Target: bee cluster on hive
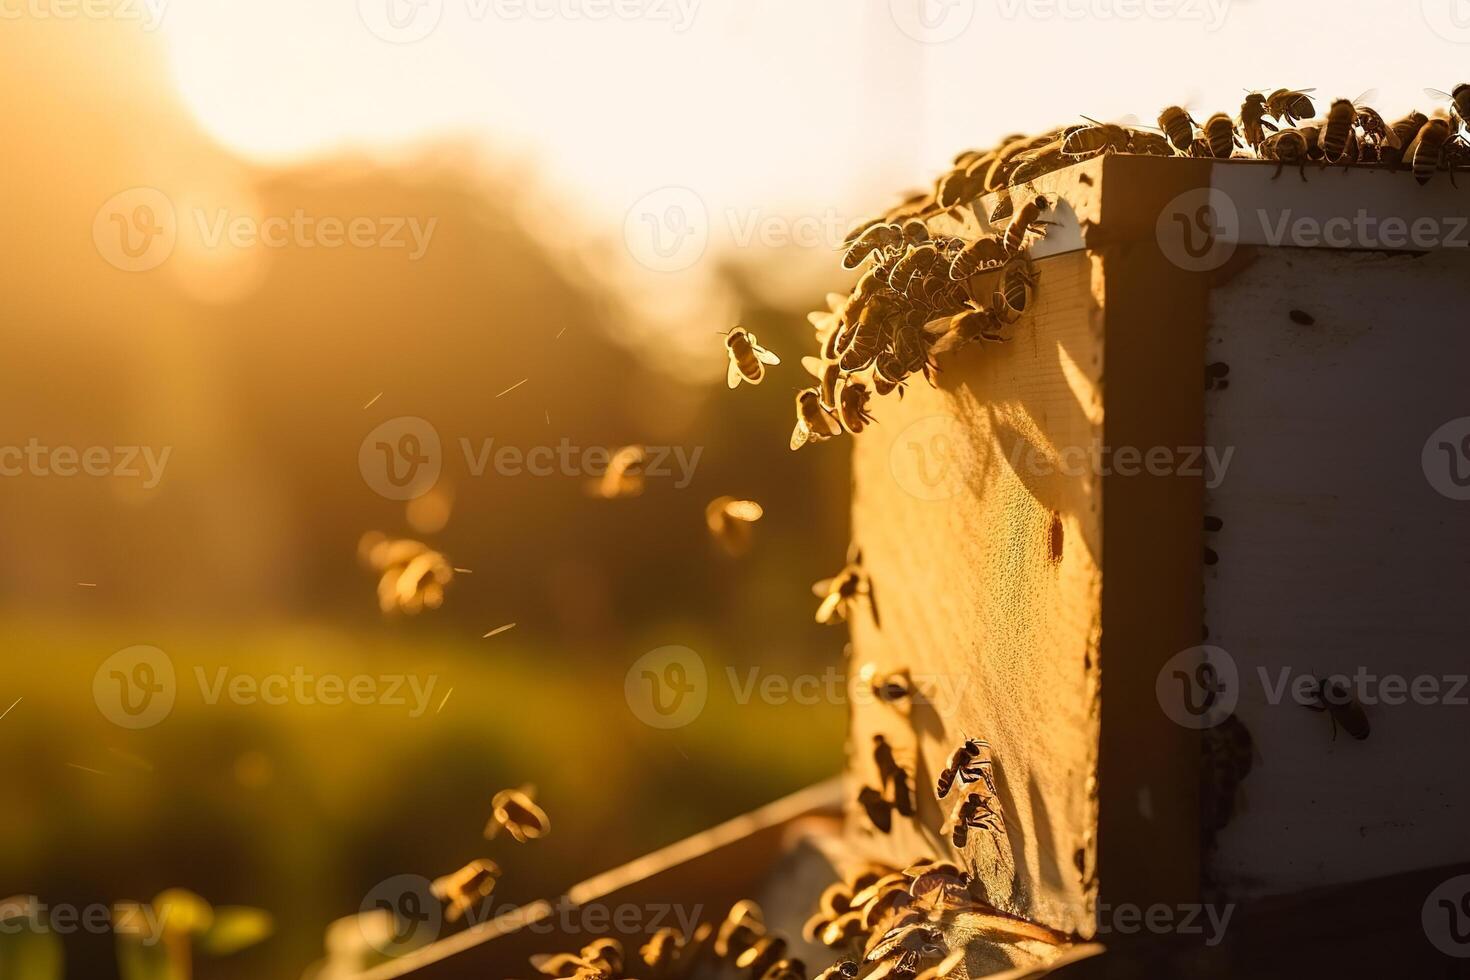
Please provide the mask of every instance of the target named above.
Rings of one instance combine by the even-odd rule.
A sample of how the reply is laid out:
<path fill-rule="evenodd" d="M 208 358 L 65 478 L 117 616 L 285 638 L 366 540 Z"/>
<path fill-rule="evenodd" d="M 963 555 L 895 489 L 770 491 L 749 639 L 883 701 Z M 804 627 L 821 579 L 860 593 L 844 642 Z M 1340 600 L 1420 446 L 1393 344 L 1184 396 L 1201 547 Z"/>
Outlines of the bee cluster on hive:
<path fill-rule="evenodd" d="M 1039 278 L 1028 248 L 1045 235 L 1053 202 L 1027 188 L 1037 178 L 1084 159 L 1111 153 L 1211 159 L 1252 159 L 1277 163 L 1275 178 L 1292 165 L 1306 181 L 1306 165 L 1411 169 L 1418 183 L 1427 184 L 1436 173 L 1470 166 L 1470 82 L 1448 93 L 1426 88 L 1425 92 L 1445 106 L 1428 115 L 1416 110 L 1391 123 L 1366 103 L 1372 95 L 1334 100 L 1320 119 L 1310 89 L 1249 93 L 1236 116 L 1221 111 L 1198 123 L 1186 108 L 1171 105 L 1158 114 L 1157 129 L 1091 120 L 1032 136 L 1012 134 L 990 149 L 962 152 L 932 190 L 913 194 L 888 211 L 853 228 L 844 241 L 843 268 L 864 271 L 850 294 L 828 294 L 826 309 L 808 314 L 821 352 L 802 361 L 816 383 L 797 392 L 792 449 L 863 429 L 874 420 L 869 405 L 872 395 L 899 391 L 917 373 L 934 385 L 941 356 L 977 341 L 1002 343 L 1012 338 L 1009 329 L 1029 306 Z M 1007 222 L 1004 233 L 971 238 L 933 234 L 927 222 L 989 194 L 997 196 L 989 224 Z"/>

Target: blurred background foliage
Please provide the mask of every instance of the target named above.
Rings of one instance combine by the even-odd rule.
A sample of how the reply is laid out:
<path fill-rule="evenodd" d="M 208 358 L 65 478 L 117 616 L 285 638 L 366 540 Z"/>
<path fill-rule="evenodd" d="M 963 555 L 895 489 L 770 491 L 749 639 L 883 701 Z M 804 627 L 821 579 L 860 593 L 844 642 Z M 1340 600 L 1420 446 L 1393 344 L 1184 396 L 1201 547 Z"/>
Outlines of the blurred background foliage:
<path fill-rule="evenodd" d="M 520 176 L 451 141 L 391 163 L 347 156 L 270 169 L 238 159 L 197 132 L 134 35 L 110 24 L 9 24 L 0 71 L 0 131 L 10 149 L 0 193 L 6 372 L 0 391 L 0 444 L 172 447 L 163 481 L 23 476 L 0 479 L 0 645 L 6 660 L 0 688 L 5 757 L 0 823 L 0 894 L 34 894 L 52 906 L 145 899 L 173 886 L 272 913 L 276 932 L 259 946 L 196 967 L 204 978 L 295 977 L 318 954 L 327 922 L 356 911 L 373 885 L 400 872 L 440 876 L 483 854 L 506 868 L 497 900 L 550 898 L 573 882 L 833 773 L 840 763 L 841 705 L 737 704 L 722 668 L 818 673 L 838 661 L 844 634 L 813 625 L 810 583 L 841 566 L 846 546 L 847 467 L 840 443 L 793 455 L 785 447 L 807 328 L 800 309 L 769 307 L 741 269 L 720 270 L 746 324 L 786 358 L 763 388 L 728 392 L 721 385 L 724 321 L 696 325 L 709 336 L 697 372 L 628 337 L 611 297 L 546 244 L 556 228 L 527 227 Z M 438 219 L 431 249 L 417 263 L 384 249 L 259 249 L 242 261 L 178 254 L 158 273 L 126 275 L 101 261 L 90 235 L 98 205 L 123 188 L 164 182 L 176 188 L 229 188 L 262 214 L 415 215 Z M 355 547 L 365 530 L 413 536 L 403 505 L 379 498 L 358 474 L 358 444 L 378 422 L 403 414 L 430 419 L 443 438 L 449 523 L 424 539 L 474 574 L 456 576 L 442 610 L 385 621 Z M 472 476 L 459 438 L 518 446 L 663 444 L 703 450 L 688 488 L 654 478 L 638 499 L 591 500 L 577 477 Z M 206 703 L 193 680 L 195 668 L 253 674 L 411 674 L 436 681 L 430 710 L 416 719 L 403 707 Z M 670 643 L 696 649 L 711 669 L 711 702 L 695 724 L 671 732 L 644 727 L 624 704 L 623 675 L 641 653 Z M 135 732 L 109 724 L 92 701 L 92 674 L 112 652 L 138 643 L 164 649 L 179 672 L 179 699 L 165 723 Z M 548 840 L 523 847 L 479 837 L 494 791 L 534 782 L 555 826 Z M 703 528 L 705 502 L 725 492 L 766 504 L 752 554 L 735 562 L 718 553 Z M 116 976 L 112 935 L 63 936 L 68 977 Z"/>

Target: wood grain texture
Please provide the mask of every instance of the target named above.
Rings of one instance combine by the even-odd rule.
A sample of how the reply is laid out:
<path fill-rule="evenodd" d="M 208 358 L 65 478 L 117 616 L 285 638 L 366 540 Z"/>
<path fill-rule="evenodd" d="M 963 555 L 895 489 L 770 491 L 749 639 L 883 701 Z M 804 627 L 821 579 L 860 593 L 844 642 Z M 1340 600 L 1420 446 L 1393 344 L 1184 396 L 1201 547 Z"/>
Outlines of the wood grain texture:
<path fill-rule="evenodd" d="M 1460 599 L 1470 578 L 1470 502 L 1449 499 L 1432 488 L 1421 458 L 1427 440 L 1443 423 L 1470 415 L 1464 372 L 1470 361 L 1470 254 L 1456 249 L 1418 256 L 1261 248 L 1250 266 L 1213 296 L 1208 360 L 1229 364 L 1229 387 L 1209 394 L 1206 414 L 1210 443 L 1235 451 L 1224 482 L 1207 492 L 1207 510 L 1224 524 L 1209 540 L 1220 561 L 1205 571 L 1207 620 L 1212 642 L 1229 652 L 1241 675 L 1238 715 L 1252 734 L 1258 756 L 1209 865 L 1217 885 L 1239 900 L 1470 859 L 1470 837 L 1463 828 L 1470 797 L 1460 757 L 1470 720 L 1469 689 L 1460 687 L 1460 704 L 1367 704 L 1371 735 L 1361 743 L 1341 732 L 1333 742 L 1329 718 L 1269 694 L 1282 675 L 1372 674 L 1439 678 L 1442 694 L 1469 671 L 1470 624 Z M 1294 308 L 1316 321 L 1308 326 L 1289 319 Z"/>
<path fill-rule="evenodd" d="M 1098 729 L 1099 634 L 1101 611 L 1101 519 L 1095 475 L 1062 473 L 1061 456 L 1070 447 L 1089 447 L 1102 437 L 1101 348 L 1094 288 L 1095 260 L 1083 251 L 1040 260 L 1041 283 L 1033 312 L 1023 317 L 1010 344 L 969 348 L 946 362 L 937 391 L 920 380 L 875 406 L 879 424 L 859 436 L 854 454 L 854 534 L 870 573 L 879 620 L 862 610 L 853 622 L 853 671 L 909 669 L 920 692 L 907 716 L 854 690 L 849 797 L 879 779 L 870 757 L 873 735 L 883 734 L 915 774 L 918 820 L 896 819 L 892 836 L 860 831 L 859 847 L 900 865 L 921 854 L 951 854 L 944 829 L 964 794 L 984 784 L 954 789 L 945 801 L 936 800 L 935 779 L 951 751 L 967 736 L 990 740 L 1006 832 L 998 838 L 977 829 L 959 857 L 977 872 L 995 906 L 1066 931 L 1090 933 L 1093 888 L 1082 870 L 1092 864 Z"/>

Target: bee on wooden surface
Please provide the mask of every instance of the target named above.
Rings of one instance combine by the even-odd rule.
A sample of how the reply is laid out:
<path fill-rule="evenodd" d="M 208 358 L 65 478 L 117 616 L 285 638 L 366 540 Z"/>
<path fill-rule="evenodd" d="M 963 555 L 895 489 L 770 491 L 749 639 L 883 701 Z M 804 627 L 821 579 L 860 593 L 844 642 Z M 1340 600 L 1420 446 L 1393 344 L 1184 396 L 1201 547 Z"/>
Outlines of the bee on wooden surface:
<path fill-rule="evenodd" d="M 973 199 L 983 193 L 983 177 L 972 176 L 969 172 L 970 163 L 956 168 L 941 178 L 936 188 L 936 200 L 940 207 L 949 210 L 957 207 Z"/>
<path fill-rule="evenodd" d="M 1141 130 L 1130 131 L 1130 152 L 1137 154 L 1150 155 L 1169 157 L 1175 155 L 1175 150 L 1169 138 L 1164 134 L 1145 129 Z"/>
<path fill-rule="evenodd" d="M 1357 117 L 1357 109 L 1353 102 L 1345 99 L 1337 99 L 1332 102 L 1319 138 L 1323 153 L 1324 160 L 1329 164 L 1341 162 L 1348 157 L 1349 146 L 1353 133 L 1353 127 Z"/>
<path fill-rule="evenodd" d="M 869 594 L 870 589 L 861 565 L 861 553 L 857 552 L 837 576 L 813 584 L 813 593 L 822 599 L 816 614 L 816 623 L 829 624 L 845 621 L 859 598 Z"/>
<path fill-rule="evenodd" d="M 1216 113 L 1208 118 L 1202 128 L 1203 138 L 1210 156 L 1217 159 L 1228 159 L 1233 155 L 1236 145 L 1241 142 L 1230 115 L 1223 113 Z"/>
<path fill-rule="evenodd" d="M 955 256 L 951 264 L 949 272 L 950 280 L 961 281 L 967 280 L 983 269 L 1003 263 L 1009 254 L 1003 242 L 998 237 L 986 235 L 966 244 Z"/>
<path fill-rule="evenodd" d="M 1028 151 L 1018 158 L 1018 163 L 1008 177 L 1008 182 L 1012 185 L 1024 184 L 1070 164 L 1075 160 L 1064 152 L 1065 140 L 1056 140 L 1037 149 Z"/>
<path fill-rule="evenodd" d="M 1241 130 L 1247 144 L 1258 149 L 1266 137 L 1267 132 L 1273 132 L 1278 128 L 1264 118 L 1268 111 L 1266 98 L 1261 92 L 1253 92 L 1248 94 L 1242 105 L 1240 114 Z"/>
<path fill-rule="evenodd" d="M 895 223 L 878 223 L 870 226 L 860 234 L 845 254 L 841 264 L 843 268 L 848 270 L 857 269 L 872 253 L 898 247 L 903 241 L 902 226 Z"/>
<path fill-rule="evenodd" d="M 1332 738 L 1335 742 L 1339 726 L 1350 734 L 1355 740 L 1364 740 L 1369 736 L 1371 728 L 1364 709 L 1351 695 L 1346 685 L 1339 681 L 1316 679 L 1316 685 L 1311 694 L 1312 700 L 1303 706 L 1310 710 L 1327 713 L 1332 723 Z"/>
<path fill-rule="evenodd" d="M 844 378 L 839 381 L 837 388 L 837 396 L 838 406 L 837 415 L 842 427 L 851 434 L 858 434 L 874 420 L 867 408 L 871 393 L 867 386 L 861 381 L 854 378 Z"/>
<path fill-rule="evenodd" d="M 835 416 L 821 405 L 821 392 L 815 387 L 800 389 L 795 398 L 796 422 L 790 441 L 790 447 L 794 452 L 807 444 L 822 441 L 839 435 L 842 430 Z"/>
<path fill-rule="evenodd" d="M 965 848 L 970 829 L 985 830 L 998 834 L 1003 830 L 1003 820 L 1000 814 L 994 810 L 989 800 L 977 793 L 971 793 L 956 811 L 951 828 L 951 839 L 955 848 Z"/>
<path fill-rule="evenodd" d="M 891 960 L 894 964 L 891 972 L 884 974 L 890 976 L 896 973 L 913 977 L 923 960 L 938 959 L 946 955 L 948 948 L 940 929 L 930 924 L 915 924 L 892 929 L 881 937 L 865 956 L 865 964 L 876 964 Z"/>
<path fill-rule="evenodd" d="M 1004 326 L 992 311 L 973 305 L 969 310 L 952 317 L 931 346 L 930 353 L 937 356 L 954 351 L 979 340 L 998 342 L 1003 340 Z"/>
<path fill-rule="evenodd" d="M 890 287 L 897 292 L 905 293 L 909 290 L 912 279 L 926 275 L 939 259 L 939 250 L 932 242 L 916 245 L 910 245 L 907 252 L 891 267 L 888 280 Z"/>
<path fill-rule="evenodd" d="M 857 802 L 873 827 L 885 834 L 891 833 L 893 806 L 879 789 L 864 786 L 857 795 Z"/>
<path fill-rule="evenodd" d="M 1018 254 L 1026 244 L 1029 237 L 1043 238 L 1046 233 L 1040 229 L 1054 223 L 1042 220 L 1041 216 L 1051 208 L 1050 202 L 1043 196 L 1038 196 L 1025 202 L 1016 212 L 1006 230 L 1002 243 L 1008 255 Z"/>
<path fill-rule="evenodd" d="M 454 569 L 446 556 L 413 539 L 391 539 L 378 532 L 366 532 L 359 541 L 358 554 L 364 564 L 379 575 L 377 595 L 381 611 L 385 614 L 415 615 L 425 609 L 434 609 L 442 605 L 445 588 L 453 581 Z"/>
<path fill-rule="evenodd" d="M 1393 140 L 1384 142 L 1379 149 L 1379 161 L 1396 171 L 1405 158 L 1407 148 L 1428 120 L 1428 116 L 1416 111 L 1401 118 L 1390 125 L 1389 130 Z"/>
<path fill-rule="evenodd" d="M 859 975 L 860 967 L 858 963 L 852 960 L 842 960 L 818 974 L 815 980 L 854 980 Z"/>
<path fill-rule="evenodd" d="M 743 381 L 756 386 L 764 379 L 766 365 L 780 365 L 780 358 L 759 344 L 754 334 L 736 326 L 729 331 L 725 341 L 729 362 L 727 373 L 727 386 L 733 390 Z"/>
<path fill-rule="evenodd" d="M 618 448 L 612 455 L 604 472 L 600 478 L 587 482 L 588 495 L 604 499 L 635 497 L 644 491 L 644 468 L 648 462 L 645 448 L 637 444 Z"/>
<path fill-rule="evenodd" d="M 1009 264 L 1002 276 L 999 286 L 992 295 L 990 310 L 1002 324 L 1013 324 L 1030 307 L 1039 276 L 1030 262 L 1023 259 Z"/>
<path fill-rule="evenodd" d="M 1189 153 L 1195 141 L 1195 133 L 1197 125 L 1188 111 L 1180 106 L 1169 106 L 1161 111 L 1157 120 L 1159 127 L 1165 134 L 1171 145 L 1180 153 Z"/>
<path fill-rule="evenodd" d="M 1301 179 L 1306 182 L 1305 168 L 1308 161 L 1308 147 L 1306 139 L 1298 129 L 1285 129 L 1266 138 L 1260 146 L 1260 155 L 1263 160 L 1273 160 L 1279 163 L 1272 180 L 1279 178 L 1284 167 L 1290 165 L 1298 166 Z"/>
<path fill-rule="evenodd" d="M 1371 142 L 1377 149 L 1386 145 L 1392 147 L 1400 147 L 1404 145 L 1400 139 L 1396 130 L 1390 127 L 1379 112 L 1366 104 L 1367 99 L 1373 98 L 1372 93 L 1366 93 L 1354 102 L 1355 108 L 1356 123 L 1363 133 L 1366 140 Z"/>
<path fill-rule="evenodd" d="M 1458 126 L 1470 126 L 1470 83 L 1460 83 L 1449 93 L 1430 88 L 1424 90 L 1426 95 L 1438 101 L 1449 103 L 1455 120 Z"/>
<path fill-rule="evenodd" d="M 1130 141 L 1127 129 L 1119 124 L 1102 123 L 1084 116 L 1088 125 L 1072 126 L 1065 131 L 1060 152 L 1069 158 L 1078 159 L 1102 153 L 1124 151 L 1128 148 Z"/>
<path fill-rule="evenodd" d="M 1410 164 L 1417 182 L 1422 185 L 1427 184 L 1435 172 L 1444 164 L 1446 147 L 1453 136 L 1449 120 L 1442 118 L 1431 118 L 1423 126 L 1405 152 L 1405 158 Z M 1453 184 L 1453 169 L 1450 177 Z"/>
<path fill-rule="evenodd" d="M 445 918 L 450 922 L 456 922 L 479 903 L 491 895 L 502 873 L 501 868 L 493 861 L 484 858 L 473 860 L 457 871 L 432 881 L 430 887 L 431 895 L 446 903 Z"/>
<path fill-rule="evenodd" d="M 1277 89 L 1266 97 L 1267 108 L 1271 116 L 1283 122 L 1288 126 L 1295 126 L 1298 121 L 1310 118 L 1315 115 L 1315 107 L 1308 95 L 1316 89 L 1299 90 Z"/>
<path fill-rule="evenodd" d="M 968 737 L 950 756 L 943 770 L 939 773 L 936 783 L 936 796 L 942 800 L 947 796 L 957 778 L 964 786 L 982 780 L 992 797 L 997 793 L 993 777 L 993 760 L 981 756 L 990 756 L 991 746 L 987 741 Z"/>
<path fill-rule="evenodd" d="M 754 525 L 763 515 L 763 509 L 760 504 L 752 500 L 743 500 L 721 495 L 709 502 L 705 512 L 707 526 L 713 538 L 725 552 L 733 557 L 744 554 L 749 550 Z"/>
<path fill-rule="evenodd" d="M 515 789 L 509 789 L 498 792 L 492 799 L 492 814 L 484 829 L 484 838 L 493 840 L 503 827 L 515 841 L 522 843 L 546 836 L 550 830 L 549 816 L 534 800 L 535 788 L 529 784 Z"/>

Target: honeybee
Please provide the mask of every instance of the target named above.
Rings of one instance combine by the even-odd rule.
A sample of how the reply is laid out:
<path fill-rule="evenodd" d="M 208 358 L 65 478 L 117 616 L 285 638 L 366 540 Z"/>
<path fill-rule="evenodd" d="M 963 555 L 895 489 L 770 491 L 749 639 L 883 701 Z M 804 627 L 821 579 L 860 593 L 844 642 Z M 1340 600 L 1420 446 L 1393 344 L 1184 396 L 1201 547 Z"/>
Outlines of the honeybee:
<path fill-rule="evenodd" d="M 816 622 L 824 625 L 845 621 L 858 598 L 870 594 L 870 587 L 862 568 L 860 551 L 855 551 L 848 563 L 837 576 L 817 582 L 812 587 L 814 595 L 823 598 L 815 615 Z"/>
<path fill-rule="evenodd" d="M 1452 134 L 1450 121 L 1444 118 L 1429 118 L 1405 152 L 1405 159 L 1410 162 L 1416 181 L 1422 185 L 1427 184 L 1435 172 L 1445 161 L 1446 145 L 1450 142 Z M 1450 177 L 1453 184 L 1453 169 Z"/>
<path fill-rule="evenodd" d="M 492 799 L 492 815 L 485 826 L 483 834 L 486 839 L 494 839 L 503 827 L 519 844 L 546 836 L 550 830 L 549 816 L 534 800 L 535 786 L 525 785 L 516 789 L 509 789 L 498 792 Z"/>
<path fill-rule="evenodd" d="M 1267 112 L 1267 99 L 1262 93 L 1254 92 L 1248 94 L 1242 105 L 1240 119 L 1242 132 L 1247 143 L 1254 148 L 1258 148 L 1264 140 L 1267 131 L 1274 132 L 1277 127 L 1264 118 Z"/>
<path fill-rule="evenodd" d="M 988 799 L 976 793 L 971 793 L 956 811 L 951 831 L 951 838 L 954 847 L 959 848 L 965 847 L 970 829 L 986 830 L 999 834 L 1003 829 L 1003 821 L 1000 814 L 994 810 Z"/>
<path fill-rule="evenodd" d="M 991 312 L 1001 324 L 1015 323 L 1029 307 L 1039 276 L 1030 263 L 1023 258 L 1020 262 L 1014 261 L 1006 268 L 998 288 L 992 295 Z"/>
<path fill-rule="evenodd" d="M 1393 139 L 1379 148 L 1380 161 L 1396 171 L 1404 159 L 1407 148 L 1428 120 L 1428 116 L 1416 111 L 1396 121 L 1388 127 Z"/>
<path fill-rule="evenodd" d="M 587 489 L 589 495 L 604 499 L 614 499 L 639 496 L 644 490 L 644 470 L 647 460 L 645 448 L 639 445 L 619 447 L 612 455 L 602 477 L 588 482 Z"/>
<path fill-rule="evenodd" d="M 1447 102 L 1451 105 L 1454 118 L 1459 126 L 1470 126 L 1470 83 L 1459 83 L 1450 94 L 1433 88 L 1424 90 L 1427 95 L 1439 101 Z"/>
<path fill-rule="evenodd" d="M 1137 154 L 1151 155 L 1168 157 L 1176 154 L 1174 148 L 1168 137 L 1164 134 L 1145 129 L 1130 132 L 1130 152 Z"/>
<path fill-rule="evenodd" d="M 1060 152 L 1070 158 L 1077 159 L 1108 152 L 1126 151 L 1130 143 L 1128 130 L 1122 126 L 1110 123 L 1102 123 L 1084 116 L 1088 125 L 1070 127 L 1065 131 Z"/>
<path fill-rule="evenodd" d="M 1187 110 L 1179 106 L 1169 106 L 1161 111 L 1157 120 L 1159 127 L 1165 134 L 1172 146 L 1181 153 L 1188 153 L 1195 140 L 1195 132 L 1197 125 Z"/>
<path fill-rule="evenodd" d="M 1272 180 L 1279 178 L 1284 167 L 1288 165 L 1297 165 L 1302 180 L 1306 181 L 1305 169 L 1308 158 L 1308 149 L 1307 140 L 1298 129 L 1285 129 L 1266 138 L 1260 146 L 1260 155 L 1263 160 L 1274 160 L 1279 163 Z"/>
<path fill-rule="evenodd" d="M 895 223 L 878 223 L 869 226 L 853 243 L 845 254 L 842 263 L 843 268 L 849 270 L 855 269 L 873 253 L 898 246 L 903 242 L 902 227 Z"/>
<path fill-rule="evenodd" d="M 379 574 L 377 594 L 381 611 L 385 614 L 400 613 L 414 616 L 425 608 L 434 609 L 442 605 L 445 589 L 454 578 L 454 568 L 446 557 L 421 542 L 409 539 L 390 539 L 378 532 L 368 532 L 361 537 L 358 546 L 359 557 L 368 567 Z"/>
<path fill-rule="evenodd" d="M 992 751 L 988 741 L 968 737 L 950 756 L 943 770 L 939 773 L 936 783 L 937 798 L 944 799 L 957 779 L 964 785 L 983 780 L 990 794 L 995 796 L 996 790 L 993 778 L 993 762 L 989 758 L 981 759 L 982 752 L 988 755 Z"/>
<path fill-rule="evenodd" d="M 951 318 L 945 332 L 939 336 L 930 349 L 934 356 L 954 351 L 977 340 L 1001 341 L 1003 326 L 994 313 L 982 307 L 972 306 L 972 308 Z"/>
<path fill-rule="evenodd" d="M 810 442 L 818 442 L 839 435 L 842 430 L 836 419 L 821 403 L 821 393 L 815 387 L 802 389 L 797 393 L 795 403 L 797 420 L 790 441 L 790 447 L 794 452 Z"/>
<path fill-rule="evenodd" d="M 766 365 L 780 365 L 780 359 L 775 354 L 759 345 L 755 335 L 737 326 L 729 331 L 725 340 L 729 361 L 727 372 L 727 382 L 729 389 L 737 388 L 742 380 L 753 385 L 758 385 L 764 378 Z"/>
<path fill-rule="evenodd" d="M 936 189 L 936 200 L 940 207 L 948 210 L 957 207 L 974 198 L 983 192 L 983 177 L 970 175 L 969 168 L 975 161 L 970 161 L 963 165 L 959 166 L 942 177 Z"/>
<path fill-rule="evenodd" d="M 1349 158 L 1349 142 L 1353 134 L 1353 126 L 1357 118 L 1357 109 L 1353 102 L 1345 99 L 1337 99 L 1332 102 L 1319 138 L 1323 153 L 1324 160 L 1328 163 L 1336 163 Z"/>
<path fill-rule="evenodd" d="M 951 263 L 949 274 L 951 281 L 966 281 L 983 268 L 1003 263 L 1007 256 L 1007 251 L 1002 241 L 998 238 L 986 235 L 966 244 L 955 256 Z"/>
<path fill-rule="evenodd" d="M 1290 126 L 1294 126 L 1298 121 L 1311 118 L 1315 113 L 1315 107 L 1308 94 L 1316 90 L 1311 88 L 1300 90 L 1277 89 L 1265 98 L 1270 115 Z"/>
<path fill-rule="evenodd" d="M 1388 146 L 1399 147 L 1403 145 L 1397 133 L 1376 110 L 1363 103 L 1372 97 L 1368 92 L 1355 101 L 1356 123 L 1361 129 L 1366 139 L 1370 140 L 1376 147 Z"/>
<path fill-rule="evenodd" d="M 885 345 L 886 340 L 892 331 L 892 307 L 886 303 L 874 303 L 864 308 L 841 353 L 838 362 L 842 371 L 851 373 L 863 370 L 872 364 Z"/>
<path fill-rule="evenodd" d="M 1332 723 L 1332 738 L 1335 742 L 1339 726 L 1347 731 L 1350 736 L 1357 740 L 1363 740 L 1369 736 L 1371 728 L 1364 709 L 1350 694 L 1346 686 L 1339 681 L 1317 679 L 1315 688 L 1312 693 L 1312 701 L 1304 706 L 1310 710 L 1327 713 Z"/>
<path fill-rule="evenodd" d="M 1040 228 L 1054 223 L 1041 220 L 1041 215 L 1050 209 L 1050 202 L 1043 196 L 1038 196 L 1026 202 L 1017 210 L 1008 227 L 1003 238 L 1003 247 L 1008 255 L 1014 255 L 1022 250 L 1029 236 L 1034 235 L 1038 238 L 1044 237 L 1045 233 Z"/>
<path fill-rule="evenodd" d="M 755 501 L 738 499 L 728 496 L 720 496 L 709 502 L 705 513 L 707 526 L 712 536 L 725 552 L 733 557 L 744 554 L 749 550 L 754 523 L 763 517 L 763 508 Z"/>
<path fill-rule="evenodd" d="M 901 293 L 907 291 L 911 281 L 917 276 L 925 276 L 938 260 L 940 250 L 932 243 L 910 245 L 908 251 L 893 266 L 889 273 L 888 281 L 891 288 Z"/>
<path fill-rule="evenodd" d="M 1016 165 L 1008 177 L 1009 183 L 1013 186 L 1026 183 L 1074 162 L 1074 158 L 1067 156 L 1063 149 L 1066 141 L 1057 139 L 1037 149 L 1028 151 L 1020 156 Z"/>
<path fill-rule="evenodd" d="M 456 922 L 492 893 L 502 872 L 499 866 L 493 861 L 481 858 L 473 860 L 457 871 L 430 882 L 430 891 L 437 898 L 446 903 L 445 918 L 450 922 Z"/>
<path fill-rule="evenodd" d="M 1227 159 L 1232 156 L 1236 145 L 1240 140 L 1230 116 L 1224 113 L 1216 113 L 1208 118 L 1202 128 L 1203 138 L 1210 156 L 1219 159 Z"/>
<path fill-rule="evenodd" d="M 836 392 L 838 405 L 837 416 L 843 428 L 854 435 L 859 433 L 874 419 L 866 407 L 872 394 L 862 381 L 852 378 L 846 378 L 839 381 Z"/>
<path fill-rule="evenodd" d="M 913 976 L 918 970 L 919 964 L 926 959 L 936 959 L 945 955 L 947 947 L 940 929 L 927 923 L 896 927 L 884 934 L 865 956 L 865 963 L 873 964 L 888 960 L 894 960 L 893 970 L 887 975 L 895 974 Z"/>
<path fill-rule="evenodd" d="M 830 411 L 835 411 L 837 407 L 836 396 L 836 385 L 842 374 L 840 366 L 836 361 L 810 357 L 802 357 L 802 365 L 816 381 L 822 406 Z"/>
<path fill-rule="evenodd" d="M 818 974 L 815 980 L 854 980 L 860 972 L 860 967 L 858 963 L 852 960 L 842 960 Z"/>

